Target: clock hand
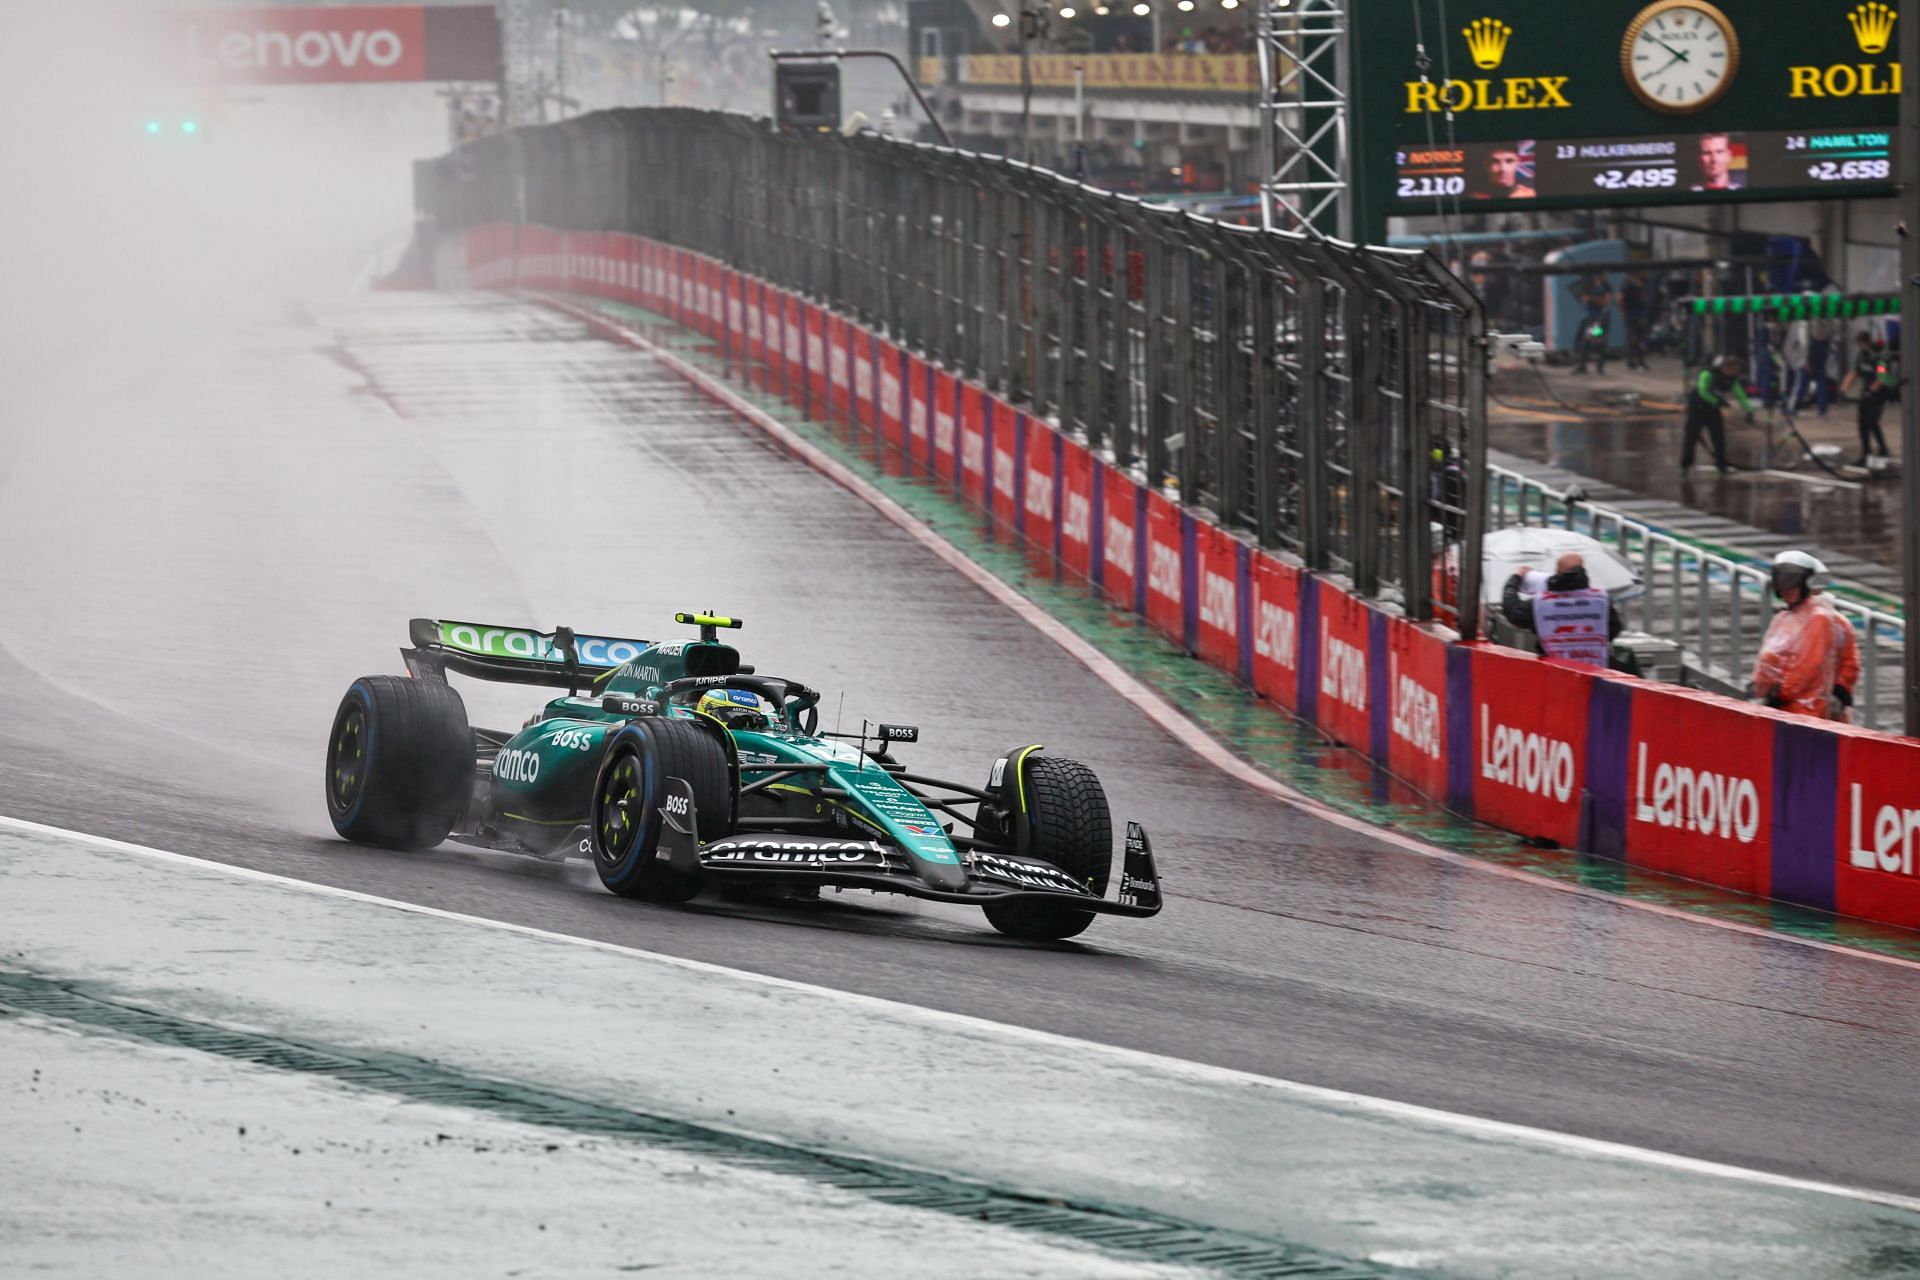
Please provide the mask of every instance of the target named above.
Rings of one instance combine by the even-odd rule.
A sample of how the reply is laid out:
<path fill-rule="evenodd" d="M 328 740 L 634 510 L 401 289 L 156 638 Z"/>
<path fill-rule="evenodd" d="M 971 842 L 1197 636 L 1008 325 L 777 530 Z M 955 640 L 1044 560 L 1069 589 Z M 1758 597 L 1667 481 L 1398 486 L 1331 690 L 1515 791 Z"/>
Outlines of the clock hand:
<path fill-rule="evenodd" d="M 1675 60 L 1684 62 L 1689 60 L 1688 54 L 1683 50 L 1677 49 L 1663 41 L 1650 37 L 1659 46 L 1673 55 Z M 1672 61 L 1665 65 L 1672 65 Z"/>

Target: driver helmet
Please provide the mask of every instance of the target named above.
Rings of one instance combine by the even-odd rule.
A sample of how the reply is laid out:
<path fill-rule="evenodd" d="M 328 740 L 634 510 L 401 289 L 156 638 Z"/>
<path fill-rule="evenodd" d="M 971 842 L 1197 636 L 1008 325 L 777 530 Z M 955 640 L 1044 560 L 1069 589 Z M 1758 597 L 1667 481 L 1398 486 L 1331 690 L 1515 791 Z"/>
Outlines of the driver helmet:
<path fill-rule="evenodd" d="M 1817 557 L 1795 548 L 1778 553 L 1772 561 L 1771 580 L 1775 595 L 1779 594 L 1783 586 L 1797 586 L 1810 593 L 1821 585 L 1817 580 L 1818 575 L 1827 573 L 1827 567 Z"/>
<path fill-rule="evenodd" d="M 711 717 L 730 730 L 767 730 L 773 727 L 777 719 L 777 713 L 771 702 L 750 690 L 727 688 L 711 690 L 701 697 L 695 708 L 697 713 Z"/>

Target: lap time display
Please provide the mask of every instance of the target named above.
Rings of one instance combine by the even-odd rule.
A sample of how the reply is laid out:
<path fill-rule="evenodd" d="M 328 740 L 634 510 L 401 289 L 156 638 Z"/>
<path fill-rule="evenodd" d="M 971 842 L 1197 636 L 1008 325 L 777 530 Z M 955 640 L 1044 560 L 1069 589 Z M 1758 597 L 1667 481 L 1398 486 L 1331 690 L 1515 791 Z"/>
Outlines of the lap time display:
<path fill-rule="evenodd" d="M 1646 197 L 1694 194 L 1704 203 L 1737 192 L 1882 186 L 1893 180 L 1892 132 L 1887 130 L 1834 130 L 1700 133 L 1588 139 L 1535 139 L 1402 148 L 1396 154 L 1395 214 L 1430 213 L 1441 207 L 1465 210 L 1477 205 L 1553 198 L 1628 205 Z"/>

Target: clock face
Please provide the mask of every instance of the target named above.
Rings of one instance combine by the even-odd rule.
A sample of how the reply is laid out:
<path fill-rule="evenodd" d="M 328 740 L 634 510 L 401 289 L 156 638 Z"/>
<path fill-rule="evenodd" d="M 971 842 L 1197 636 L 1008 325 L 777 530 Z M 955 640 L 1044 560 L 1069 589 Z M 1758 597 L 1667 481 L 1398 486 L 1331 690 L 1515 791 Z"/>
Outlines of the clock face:
<path fill-rule="evenodd" d="M 1662 0 L 1645 8 L 1629 26 L 1622 48 L 1622 67 L 1631 89 L 1649 106 L 1672 114 L 1699 111 L 1717 100 L 1730 86 L 1738 66 L 1739 50 L 1736 34 L 1724 14 L 1703 0 Z"/>

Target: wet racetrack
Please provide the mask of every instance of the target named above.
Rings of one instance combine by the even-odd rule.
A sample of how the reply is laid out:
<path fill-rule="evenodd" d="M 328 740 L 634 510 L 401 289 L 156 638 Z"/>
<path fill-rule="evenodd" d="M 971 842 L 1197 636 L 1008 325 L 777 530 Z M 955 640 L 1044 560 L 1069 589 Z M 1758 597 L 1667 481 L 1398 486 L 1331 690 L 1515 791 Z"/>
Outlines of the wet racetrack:
<path fill-rule="evenodd" d="M 1640 911 L 1398 852 L 1254 794 L 1202 764 L 1066 655 L 841 489 L 784 459 L 640 354 L 586 337 L 578 325 L 529 302 L 473 297 L 387 294 L 207 334 L 69 379 L 34 403 L 59 429 L 30 434 L 0 464 L 0 540 L 33 550 L 0 566 L 0 812 L 417 902 L 1257 1072 L 1807 1177 L 1920 1194 L 1920 971 Z M 846 690 L 845 714 L 921 724 L 916 768 L 973 781 L 1004 748 L 1036 738 L 1098 770 L 1121 817 L 1151 829 L 1171 902 L 1158 921 L 1100 920 L 1077 944 L 1035 947 L 1002 940 L 973 911 L 851 895 L 806 908 L 648 908 L 604 894 L 590 869 L 456 849 L 403 857 L 337 842 L 321 803 L 321 742 L 336 699 L 356 675 L 396 670 L 407 617 L 432 615 L 657 637 L 674 609 L 710 607 L 743 616 L 746 659 L 827 690 L 823 720 Z M 517 724 L 541 694 L 484 688 L 468 696 L 476 724 Z"/>

